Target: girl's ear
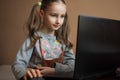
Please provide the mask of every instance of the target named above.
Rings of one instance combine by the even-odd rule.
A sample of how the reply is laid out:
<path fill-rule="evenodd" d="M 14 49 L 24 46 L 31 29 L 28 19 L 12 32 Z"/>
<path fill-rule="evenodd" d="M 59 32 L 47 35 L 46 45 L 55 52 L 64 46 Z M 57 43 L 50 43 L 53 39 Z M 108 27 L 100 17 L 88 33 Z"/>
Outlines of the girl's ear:
<path fill-rule="evenodd" d="M 44 15 L 44 11 L 42 10 L 40 10 L 40 17 L 43 17 Z"/>

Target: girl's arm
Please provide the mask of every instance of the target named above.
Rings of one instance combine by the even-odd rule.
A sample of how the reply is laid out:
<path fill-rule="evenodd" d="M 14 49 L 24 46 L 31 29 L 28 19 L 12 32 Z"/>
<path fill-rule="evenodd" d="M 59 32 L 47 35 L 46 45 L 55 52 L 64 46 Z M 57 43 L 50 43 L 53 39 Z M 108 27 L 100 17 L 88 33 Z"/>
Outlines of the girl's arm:
<path fill-rule="evenodd" d="M 62 65 L 61 63 L 57 63 L 56 61 L 54 68 L 48 67 L 41 67 L 37 66 L 36 68 L 40 70 L 40 73 L 44 76 L 50 76 L 63 77 L 73 77 L 74 68 L 75 58 L 75 57 L 72 50 L 67 50 L 67 48 L 64 54 L 64 59 Z"/>
<path fill-rule="evenodd" d="M 59 75 L 60 73 L 60 75 L 63 74 L 64 76 L 71 77 L 72 74 L 73 76 L 74 71 L 75 61 L 75 56 L 72 49 L 70 50 L 69 50 L 66 48 L 65 47 L 64 56 L 63 64 L 57 63 L 55 63 L 55 73 Z M 70 76 L 68 75 L 69 73 L 70 75 Z"/>
<path fill-rule="evenodd" d="M 17 80 L 18 80 L 26 74 L 27 66 L 29 61 L 32 54 L 33 48 L 29 49 L 26 49 L 29 47 L 30 43 L 30 40 L 31 39 L 27 38 L 21 47 L 18 52 L 15 60 L 11 67 L 12 70 Z"/>

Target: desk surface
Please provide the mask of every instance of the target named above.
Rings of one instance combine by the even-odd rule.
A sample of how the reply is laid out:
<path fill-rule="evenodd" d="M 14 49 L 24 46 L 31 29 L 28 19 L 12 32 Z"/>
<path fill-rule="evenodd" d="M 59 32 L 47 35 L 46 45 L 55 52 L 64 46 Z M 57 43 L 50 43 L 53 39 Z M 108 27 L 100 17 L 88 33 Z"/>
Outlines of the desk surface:
<path fill-rule="evenodd" d="M 97 79 L 95 80 L 120 80 L 120 77 L 106 77 Z"/>
<path fill-rule="evenodd" d="M 70 78 L 66 78 L 56 77 L 45 77 L 45 80 L 80 80 L 78 79 Z M 106 77 L 95 79 L 89 79 L 92 80 L 120 80 L 120 77 L 114 77 L 110 76 L 112 77 Z M 87 80 L 89 80 L 88 78 Z"/>

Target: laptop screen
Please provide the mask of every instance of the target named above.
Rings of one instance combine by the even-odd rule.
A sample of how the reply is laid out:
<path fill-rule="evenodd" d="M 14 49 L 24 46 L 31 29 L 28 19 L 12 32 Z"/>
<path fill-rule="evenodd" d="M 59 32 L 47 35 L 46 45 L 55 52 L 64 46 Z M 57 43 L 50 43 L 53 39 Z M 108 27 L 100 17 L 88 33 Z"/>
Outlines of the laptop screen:
<path fill-rule="evenodd" d="M 76 52 L 75 69 L 74 76 L 75 78 L 79 78 L 80 80 L 88 78 L 93 78 L 100 77 L 106 75 L 113 75 L 115 73 L 115 69 L 118 67 L 120 67 L 120 21 L 118 20 L 109 19 L 97 17 L 81 15 L 78 18 L 78 28 L 77 35 Z"/>

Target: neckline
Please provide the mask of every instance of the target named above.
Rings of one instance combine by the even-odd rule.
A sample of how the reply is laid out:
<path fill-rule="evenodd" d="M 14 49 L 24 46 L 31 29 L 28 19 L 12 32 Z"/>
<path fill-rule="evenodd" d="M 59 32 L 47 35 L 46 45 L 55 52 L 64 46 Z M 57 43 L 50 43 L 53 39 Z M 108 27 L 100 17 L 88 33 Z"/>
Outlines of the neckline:
<path fill-rule="evenodd" d="M 50 39 L 56 40 L 56 36 L 53 36 L 40 31 L 38 32 L 37 32 L 39 36 L 44 37 Z"/>

